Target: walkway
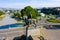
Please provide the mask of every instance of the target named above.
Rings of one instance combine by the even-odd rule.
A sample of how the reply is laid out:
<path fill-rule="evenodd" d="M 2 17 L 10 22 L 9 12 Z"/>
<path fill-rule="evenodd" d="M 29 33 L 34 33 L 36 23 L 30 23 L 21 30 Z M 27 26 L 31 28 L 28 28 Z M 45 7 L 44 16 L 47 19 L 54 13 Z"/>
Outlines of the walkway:
<path fill-rule="evenodd" d="M 43 35 L 42 36 L 47 40 L 60 40 L 60 29 L 45 29 L 44 27 L 42 31 Z"/>

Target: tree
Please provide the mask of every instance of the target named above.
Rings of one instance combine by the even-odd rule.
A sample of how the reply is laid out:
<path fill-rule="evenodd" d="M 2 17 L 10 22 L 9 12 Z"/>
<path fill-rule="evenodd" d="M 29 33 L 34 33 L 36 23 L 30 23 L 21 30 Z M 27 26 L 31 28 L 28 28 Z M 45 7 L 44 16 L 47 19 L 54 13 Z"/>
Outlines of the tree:
<path fill-rule="evenodd" d="M 28 26 L 26 27 L 26 34 L 27 34 L 28 28 L 29 27 L 29 20 L 30 18 L 37 19 L 38 13 L 37 10 L 34 9 L 34 8 L 32 8 L 31 6 L 26 6 L 24 9 L 21 10 L 21 15 L 23 19 L 23 16 L 27 16 L 27 19 L 24 20 L 25 24 Z M 27 37 L 26 38 L 27 39 Z M 27 36 L 27 35 L 26 35 Z"/>
<path fill-rule="evenodd" d="M 37 19 L 38 15 L 38 11 L 34 9 L 33 9 L 31 13 L 32 13 L 32 17 L 35 19 Z"/>
<path fill-rule="evenodd" d="M 22 16 L 20 15 L 22 14 L 18 13 L 15 15 L 19 18 Z"/>
<path fill-rule="evenodd" d="M 21 17 L 21 13 L 18 11 L 14 11 L 13 13 L 14 15 L 13 16 L 20 18 Z"/>
<path fill-rule="evenodd" d="M 22 17 L 26 15 L 27 17 L 27 19 L 31 19 L 30 21 L 32 21 L 32 19 L 31 18 L 36 19 L 37 19 L 38 15 L 38 11 L 30 6 L 26 6 L 25 8 L 21 10 L 21 15 Z M 26 23 L 26 22 L 25 21 L 25 23 Z M 30 22 L 29 23 L 30 25 Z"/>
<path fill-rule="evenodd" d="M 26 13 L 24 9 L 22 9 L 21 12 L 21 16 L 23 17 Z"/>
<path fill-rule="evenodd" d="M 1 10 L 0 11 L 0 16 L 4 14 L 5 14 L 5 12 Z"/>
<path fill-rule="evenodd" d="M 25 8 L 21 10 L 21 16 L 23 17 L 25 14 L 29 19 L 29 15 L 30 17 L 32 14 L 32 18 L 36 19 L 38 15 L 38 11 L 33 8 L 30 6 L 26 6 Z"/>
<path fill-rule="evenodd" d="M 13 19 L 14 18 L 18 21 L 20 21 L 21 17 L 21 12 L 19 10 L 15 10 L 17 11 L 13 11 L 11 14 Z"/>

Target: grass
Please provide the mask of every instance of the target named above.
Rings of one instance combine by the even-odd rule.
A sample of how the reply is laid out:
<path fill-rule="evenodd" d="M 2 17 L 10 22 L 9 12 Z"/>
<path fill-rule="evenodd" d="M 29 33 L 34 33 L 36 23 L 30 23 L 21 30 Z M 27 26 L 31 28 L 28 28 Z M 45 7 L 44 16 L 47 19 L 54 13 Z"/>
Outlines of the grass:
<path fill-rule="evenodd" d="M 0 16 L 0 21 L 2 21 L 5 16 L 6 15 L 2 16 L 4 15 Z"/>
<path fill-rule="evenodd" d="M 47 19 L 48 22 L 56 23 L 60 23 L 60 20 L 52 19 Z"/>
<path fill-rule="evenodd" d="M 3 17 L 0 17 L 0 21 L 3 20 Z"/>

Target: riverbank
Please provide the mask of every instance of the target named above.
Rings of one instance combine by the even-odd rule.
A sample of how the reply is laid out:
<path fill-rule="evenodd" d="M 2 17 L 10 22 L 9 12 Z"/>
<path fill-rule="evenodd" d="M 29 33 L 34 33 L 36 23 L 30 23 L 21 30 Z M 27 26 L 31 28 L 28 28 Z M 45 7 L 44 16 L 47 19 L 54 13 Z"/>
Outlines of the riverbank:
<path fill-rule="evenodd" d="M 0 17 L 0 21 L 2 21 L 5 16 L 6 15 L 1 15 Z"/>
<path fill-rule="evenodd" d="M 47 19 L 48 22 L 56 23 L 60 23 L 60 20 L 52 19 Z"/>

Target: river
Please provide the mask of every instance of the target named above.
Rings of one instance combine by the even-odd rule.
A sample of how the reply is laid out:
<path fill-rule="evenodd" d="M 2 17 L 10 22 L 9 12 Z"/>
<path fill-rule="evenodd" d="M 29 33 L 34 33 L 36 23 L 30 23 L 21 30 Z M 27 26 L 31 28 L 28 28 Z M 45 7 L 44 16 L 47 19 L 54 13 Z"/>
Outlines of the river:
<path fill-rule="evenodd" d="M 12 18 L 11 17 L 9 14 L 6 14 L 2 21 L 0 21 L 0 26 L 3 25 L 11 24 L 16 23 L 18 22 L 14 19 Z"/>

